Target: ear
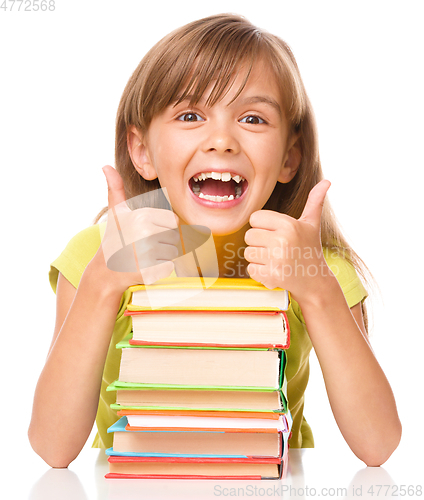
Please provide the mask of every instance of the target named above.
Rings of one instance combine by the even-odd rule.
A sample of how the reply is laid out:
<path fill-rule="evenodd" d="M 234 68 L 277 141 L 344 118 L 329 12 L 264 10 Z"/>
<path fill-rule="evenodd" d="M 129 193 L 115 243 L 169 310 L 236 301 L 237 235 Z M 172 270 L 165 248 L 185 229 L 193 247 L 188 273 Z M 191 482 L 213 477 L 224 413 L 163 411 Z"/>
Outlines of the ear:
<path fill-rule="evenodd" d="M 297 172 L 302 158 L 301 148 L 299 142 L 299 135 L 295 135 L 292 139 L 288 141 L 288 148 L 285 156 L 283 162 L 281 169 L 280 174 L 277 180 L 281 183 L 287 183 L 291 181 Z"/>
<path fill-rule="evenodd" d="M 152 180 L 157 178 L 157 174 L 151 161 L 147 146 L 146 139 L 142 134 L 135 126 L 131 126 L 127 134 L 127 142 L 129 154 L 133 164 L 138 173 L 146 180 Z"/>

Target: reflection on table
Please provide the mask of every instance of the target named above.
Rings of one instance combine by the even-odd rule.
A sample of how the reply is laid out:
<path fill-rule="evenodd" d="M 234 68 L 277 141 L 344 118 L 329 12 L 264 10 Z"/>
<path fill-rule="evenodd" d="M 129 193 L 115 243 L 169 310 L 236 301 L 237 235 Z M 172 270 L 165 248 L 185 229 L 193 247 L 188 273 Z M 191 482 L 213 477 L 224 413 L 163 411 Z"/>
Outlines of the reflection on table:
<path fill-rule="evenodd" d="M 85 456 L 80 458 L 67 469 L 49 469 L 35 482 L 29 493 L 29 500 L 88 500 L 96 499 L 101 500 L 172 499 L 191 500 L 234 497 L 239 498 L 286 498 L 307 499 L 313 497 L 324 497 L 345 499 L 372 498 L 389 498 L 393 496 L 397 488 L 390 475 L 383 467 L 367 468 L 360 461 L 350 460 L 345 461 L 333 455 L 333 462 L 327 462 L 315 449 L 305 450 L 292 449 L 289 453 L 289 465 L 286 477 L 278 481 L 221 481 L 205 480 L 105 479 L 104 475 L 108 472 L 107 458 L 102 450 L 85 450 Z M 352 469 L 352 463 L 358 467 Z"/>

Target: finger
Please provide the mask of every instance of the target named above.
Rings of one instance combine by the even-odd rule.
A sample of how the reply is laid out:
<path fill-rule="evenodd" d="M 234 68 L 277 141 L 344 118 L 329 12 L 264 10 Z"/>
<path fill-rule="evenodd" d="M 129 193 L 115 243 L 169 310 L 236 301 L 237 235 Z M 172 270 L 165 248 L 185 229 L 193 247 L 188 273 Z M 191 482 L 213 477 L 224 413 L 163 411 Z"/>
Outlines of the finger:
<path fill-rule="evenodd" d="M 270 249 L 262 247 L 249 246 L 244 249 L 244 256 L 245 260 L 251 263 L 265 265 L 270 259 Z"/>
<path fill-rule="evenodd" d="M 163 229 L 157 233 L 157 239 L 158 243 L 163 244 L 171 245 L 173 246 L 177 246 L 181 244 L 180 236 L 179 232 L 175 229 L 167 230 L 160 228 L 157 229 Z"/>
<path fill-rule="evenodd" d="M 143 280 L 143 284 L 148 285 L 155 283 L 157 280 L 169 277 L 169 276 L 174 270 L 174 263 L 170 261 L 167 261 L 145 269 L 141 269 L 140 272 Z"/>
<path fill-rule="evenodd" d="M 256 281 L 261 282 L 264 286 L 268 286 L 266 284 L 269 279 L 268 273 L 267 266 L 260 264 L 254 263 L 250 263 L 247 268 L 247 271 L 250 277 Z"/>
<path fill-rule="evenodd" d="M 176 217 L 172 212 L 162 209 L 153 209 L 147 208 L 137 209 L 132 212 L 128 209 L 128 212 L 122 211 L 120 205 L 116 215 L 116 220 L 124 242 L 126 245 L 140 240 L 150 244 L 150 242 L 178 244 L 180 240 L 179 233 L 177 229 Z"/>
<path fill-rule="evenodd" d="M 175 229 L 178 227 L 179 219 L 175 213 L 170 210 L 153 208 L 144 208 L 142 209 L 137 209 L 144 211 L 143 216 L 147 216 L 147 220 L 159 228 L 158 231 L 162 229 Z"/>
<path fill-rule="evenodd" d="M 280 228 L 286 219 L 291 219 L 291 217 L 285 214 L 270 210 L 259 210 L 251 214 L 249 221 L 252 228 L 256 228 L 265 229 L 272 231 Z"/>
<path fill-rule="evenodd" d="M 327 192 L 331 185 L 331 183 L 327 180 L 323 180 L 316 184 L 310 192 L 305 206 L 301 216 L 299 220 L 307 222 L 317 227 L 320 225 L 321 218 L 324 202 Z"/>
<path fill-rule="evenodd" d="M 247 230 L 245 234 L 244 239 L 247 245 L 252 246 L 266 246 L 270 235 L 270 231 L 265 229 L 252 228 Z"/>
<path fill-rule="evenodd" d="M 107 164 L 103 169 L 104 174 L 106 178 L 108 189 L 108 206 L 110 210 L 117 205 L 121 203 L 126 201 L 124 186 L 122 179 L 118 172 L 114 168 Z"/>
<path fill-rule="evenodd" d="M 161 244 L 156 254 L 156 260 L 159 261 L 170 261 L 175 259 L 179 257 L 179 251 L 177 247 L 173 245 L 165 244 Z"/>
<path fill-rule="evenodd" d="M 172 260 L 178 257 L 179 253 L 178 249 L 175 245 L 163 244 L 159 244 L 155 241 L 149 241 L 146 239 L 133 243 L 134 250 L 138 261 L 139 268 L 146 268 L 154 265 L 157 260 L 167 261 L 168 260 Z"/>

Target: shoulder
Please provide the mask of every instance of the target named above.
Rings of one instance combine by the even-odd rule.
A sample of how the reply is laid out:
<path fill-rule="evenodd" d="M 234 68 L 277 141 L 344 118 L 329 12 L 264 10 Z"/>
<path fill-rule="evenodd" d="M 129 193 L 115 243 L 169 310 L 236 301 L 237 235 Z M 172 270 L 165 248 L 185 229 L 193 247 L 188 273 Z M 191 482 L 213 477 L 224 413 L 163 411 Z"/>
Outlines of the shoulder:
<path fill-rule="evenodd" d="M 72 237 L 66 247 L 66 249 L 73 250 L 78 250 L 82 252 L 89 251 L 97 250 L 100 246 L 105 224 L 95 224 L 84 229 Z"/>
<path fill-rule="evenodd" d="M 59 272 L 63 274 L 70 283 L 77 288 L 81 277 L 87 265 L 94 256 L 100 246 L 101 242 L 102 234 L 104 230 L 104 224 L 97 224 L 86 228 L 72 237 L 62 252 L 54 262 L 52 262 L 49 275 L 50 283 L 54 291 L 56 291 L 56 285 Z"/>
<path fill-rule="evenodd" d="M 341 254 L 337 248 L 323 248 L 324 257 L 330 269 L 334 274 L 338 281 L 342 289 L 349 306 L 352 307 L 366 298 L 368 294 L 353 265 L 345 258 Z"/>
<path fill-rule="evenodd" d="M 366 289 L 358 275 L 356 270 L 352 264 L 345 258 L 337 248 L 329 248 L 323 247 L 323 254 L 327 264 L 331 271 L 335 276 L 344 294 L 347 303 L 350 309 L 367 298 L 368 294 Z M 291 301 L 292 311 L 300 323 L 305 324 L 305 323 L 299 304 L 293 300 Z M 327 272 L 325 269 L 323 272 Z"/>

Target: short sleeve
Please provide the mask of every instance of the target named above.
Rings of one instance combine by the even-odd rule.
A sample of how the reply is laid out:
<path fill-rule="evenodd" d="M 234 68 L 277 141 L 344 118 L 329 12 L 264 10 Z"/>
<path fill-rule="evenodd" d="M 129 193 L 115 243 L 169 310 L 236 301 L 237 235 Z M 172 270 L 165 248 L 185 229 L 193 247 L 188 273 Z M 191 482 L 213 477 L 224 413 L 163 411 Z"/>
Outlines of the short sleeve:
<path fill-rule="evenodd" d="M 54 292 L 56 292 L 57 281 L 59 272 L 77 289 L 82 275 L 86 267 L 97 251 L 101 243 L 101 225 L 93 225 L 83 230 L 73 237 L 59 256 L 51 265 L 49 275 L 50 284 Z"/>
<path fill-rule="evenodd" d="M 337 279 L 340 285 L 350 308 L 363 301 L 368 296 L 367 292 L 354 267 L 347 260 L 340 256 L 340 254 L 336 249 L 324 248 L 323 251 L 327 264 Z"/>

